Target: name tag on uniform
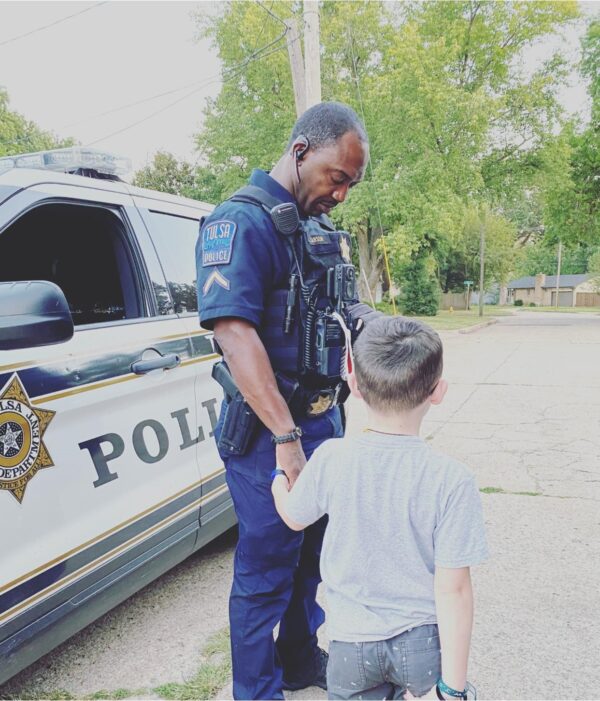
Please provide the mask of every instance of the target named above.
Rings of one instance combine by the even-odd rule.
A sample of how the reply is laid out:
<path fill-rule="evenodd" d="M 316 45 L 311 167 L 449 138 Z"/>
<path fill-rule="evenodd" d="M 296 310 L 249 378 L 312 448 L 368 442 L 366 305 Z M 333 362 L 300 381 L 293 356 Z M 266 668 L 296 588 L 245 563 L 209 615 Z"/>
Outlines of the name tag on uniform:
<path fill-rule="evenodd" d="M 209 224 L 202 230 L 202 263 L 203 267 L 215 265 L 228 265 L 231 259 L 233 243 L 237 227 L 234 222 L 227 220 L 220 220 Z"/>

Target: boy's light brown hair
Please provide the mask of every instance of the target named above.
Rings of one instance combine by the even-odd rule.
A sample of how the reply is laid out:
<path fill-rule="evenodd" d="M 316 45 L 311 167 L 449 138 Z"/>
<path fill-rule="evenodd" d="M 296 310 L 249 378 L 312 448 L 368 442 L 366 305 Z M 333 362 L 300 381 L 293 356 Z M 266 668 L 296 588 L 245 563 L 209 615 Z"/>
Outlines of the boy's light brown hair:
<path fill-rule="evenodd" d="M 367 404 L 377 411 L 384 413 L 415 408 L 423 402 L 433 391 L 441 376 L 443 367 L 443 349 L 440 337 L 432 328 L 418 321 L 404 318 L 385 316 L 368 323 L 354 345 L 355 372 L 358 388 Z"/>

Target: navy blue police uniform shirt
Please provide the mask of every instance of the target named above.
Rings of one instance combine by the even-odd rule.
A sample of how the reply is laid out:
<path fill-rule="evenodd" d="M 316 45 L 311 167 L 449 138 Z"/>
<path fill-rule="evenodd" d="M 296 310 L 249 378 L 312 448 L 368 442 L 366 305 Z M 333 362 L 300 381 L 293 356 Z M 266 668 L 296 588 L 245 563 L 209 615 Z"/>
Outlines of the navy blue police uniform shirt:
<path fill-rule="evenodd" d="M 225 201 L 212 212 L 202 225 L 196 248 L 197 278 L 200 323 L 202 327 L 211 330 L 218 318 L 231 317 L 243 319 L 259 328 L 267 299 L 272 289 L 285 286 L 289 275 L 289 254 L 282 236 L 276 231 L 268 214 L 260 207 L 248 203 Z M 256 169 L 251 173 L 250 184 L 261 188 L 283 202 L 296 202 L 291 194 L 264 171 Z"/>

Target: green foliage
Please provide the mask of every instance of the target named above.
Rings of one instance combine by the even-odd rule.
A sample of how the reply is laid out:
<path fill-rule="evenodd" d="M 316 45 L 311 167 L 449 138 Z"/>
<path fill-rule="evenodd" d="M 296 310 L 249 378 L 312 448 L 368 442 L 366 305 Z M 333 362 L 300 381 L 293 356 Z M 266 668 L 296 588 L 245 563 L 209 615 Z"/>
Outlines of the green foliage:
<path fill-rule="evenodd" d="M 539 237 L 552 205 L 552 193 L 564 192 L 568 197 L 569 157 L 554 136 L 561 124 L 557 93 L 566 76 L 564 59 L 555 55 L 531 75 L 520 64 L 523 51 L 533 42 L 553 34 L 577 16 L 576 2 L 478 2 L 474 1 L 386 3 L 374 0 L 348 3 L 326 0 L 321 5 L 321 62 L 323 99 L 345 101 L 363 115 L 371 141 L 371 166 L 364 183 L 333 213 L 336 222 L 348 229 L 356 239 L 360 265 L 373 288 L 382 271 L 385 241 L 394 280 L 402 286 L 405 265 L 424 246 L 432 253 L 444 289 L 459 287 L 465 278 L 478 279 L 478 230 L 484 225 L 486 233 L 486 281 L 506 281 L 513 263 L 515 240 Z M 220 3 L 218 15 L 199 21 L 201 34 L 210 37 L 223 63 L 224 86 L 216 100 L 208 105 L 198 147 L 225 196 L 244 182 L 253 167 L 270 168 L 283 151 L 295 117 L 290 70 L 284 41 L 260 52 L 284 30 L 260 5 L 247 2 Z M 268 7 L 279 17 L 301 16 L 301 4 L 276 0 Z"/>
<path fill-rule="evenodd" d="M 591 282 L 596 292 L 600 293 L 600 249 L 598 249 L 589 257 L 588 264 L 588 272 L 592 275 Z"/>
<path fill-rule="evenodd" d="M 554 158 L 552 171 L 554 175 L 545 191 L 545 220 L 547 227 L 546 240 L 554 242 L 559 238 L 572 244 L 583 243 L 594 246 L 600 245 L 600 21 L 590 22 L 584 41 L 581 74 L 589 80 L 589 91 L 592 102 L 591 122 L 585 129 L 577 131 L 576 126 L 568 123 L 558 138 L 550 146 L 550 153 L 545 154 L 545 159 Z"/>
<path fill-rule="evenodd" d="M 542 492 L 522 491 L 509 491 L 502 488 L 496 487 L 483 487 L 479 491 L 486 494 L 506 494 L 537 497 L 535 496 L 543 496 Z"/>
<path fill-rule="evenodd" d="M 66 147 L 74 144 L 74 139 L 59 139 L 49 132 L 41 130 L 34 122 L 28 120 L 20 114 L 9 108 L 9 99 L 7 91 L 0 86 L 0 157 L 57 148 Z"/>
<path fill-rule="evenodd" d="M 554 245 L 549 245 L 543 241 L 537 244 L 525 246 L 519 253 L 514 270 L 515 277 L 534 276 L 539 273 L 543 273 L 547 275 L 556 275 L 558 271 L 558 247 Z M 580 245 L 569 248 L 563 248 L 561 259 L 561 274 L 580 274 L 588 271 L 588 260 L 592 251 L 584 245 Z"/>
<path fill-rule="evenodd" d="M 152 164 L 143 168 L 134 175 L 133 185 L 216 204 L 220 201 L 222 192 L 216 178 L 207 168 L 195 168 L 190 164 L 184 161 L 180 162 L 171 154 L 167 152 L 156 152 Z"/>
<path fill-rule="evenodd" d="M 516 299 L 514 302 L 514 306 L 523 306 L 524 303 L 522 299 Z"/>
<path fill-rule="evenodd" d="M 595 20 L 590 23 L 588 30 L 582 44 L 583 53 L 581 67 L 581 71 L 584 76 L 589 79 L 589 92 L 592 99 L 592 121 L 593 127 L 597 129 L 600 123 L 600 20 Z"/>
<path fill-rule="evenodd" d="M 422 248 L 411 262 L 405 266 L 402 283 L 402 288 L 399 303 L 403 313 L 409 315 L 436 316 L 439 306 L 440 289 L 435 273 L 435 260 Z"/>

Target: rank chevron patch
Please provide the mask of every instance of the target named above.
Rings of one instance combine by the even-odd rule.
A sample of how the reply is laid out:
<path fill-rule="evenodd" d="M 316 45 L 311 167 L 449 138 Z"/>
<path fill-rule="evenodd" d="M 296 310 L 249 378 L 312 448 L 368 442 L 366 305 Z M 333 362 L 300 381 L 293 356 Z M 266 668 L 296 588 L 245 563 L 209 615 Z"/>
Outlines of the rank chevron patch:
<path fill-rule="evenodd" d="M 221 274 L 219 270 L 215 268 L 212 272 L 208 277 L 203 287 L 203 294 L 206 295 L 209 291 L 212 286 L 215 282 L 223 288 L 229 291 L 230 287 L 230 282 L 225 276 Z"/>
<path fill-rule="evenodd" d="M 32 406 L 28 395 L 15 372 L 0 394 L 0 490 L 10 491 L 21 504 L 28 483 L 40 469 L 53 466 L 54 464 L 43 442 L 44 433 L 56 412 Z"/>

